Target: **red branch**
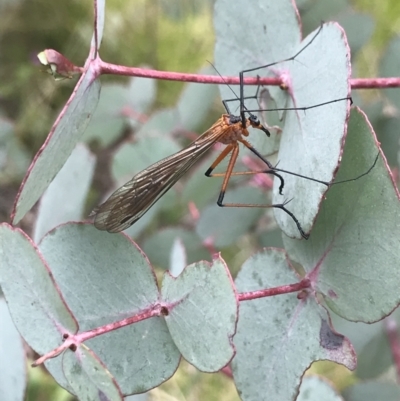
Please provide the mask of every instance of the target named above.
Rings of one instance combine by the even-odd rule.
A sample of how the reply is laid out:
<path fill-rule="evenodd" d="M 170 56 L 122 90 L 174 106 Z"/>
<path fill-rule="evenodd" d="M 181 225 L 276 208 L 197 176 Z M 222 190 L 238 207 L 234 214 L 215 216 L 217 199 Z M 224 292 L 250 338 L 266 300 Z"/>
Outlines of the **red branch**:
<path fill-rule="evenodd" d="M 145 69 L 141 68 L 129 67 L 107 63 L 102 61 L 101 60 L 99 65 L 101 74 L 108 74 L 149 78 L 174 81 L 202 83 L 239 85 L 239 76 L 231 77 L 222 77 L 218 75 L 204 75 L 183 73 Z M 279 78 L 266 78 L 248 77 L 244 79 L 244 83 L 248 85 L 273 85 L 278 86 L 282 84 L 282 80 Z"/>
<path fill-rule="evenodd" d="M 140 77 L 167 80 L 175 81 L 200 83 L 209 84 L 222 84 L 239 85 L 239 77 L 235 76 L 203 75 L 182 73 L 130 67 L 107 63 L 97 58 L 99 74 L 109 74 Z M 387 78 L 359 78 L 350 80 L 352 89 L 394 88 L 400 87 L 400 77 L 389 77 Z M 272 78 L 260 77 L 248 77 L 243 79 L 246 85 L 263 85 L 278 86 L 284 84 L 281 78 L 277 77 Z"/>
<path fill-rule="evenodd" d="M 267 297 L 295 292 L 305 289 L 310 288 L 311 284 L 310 280 L 307 277 L 299 282 L 294 284 L 287 285 L 266 289 L 249 292 L 241 293 L 238 294 L 238 301 L 245 301 L 260 298 Z"/>
<path fill-rule="evenodd" d="M 101 326 L 85 332 L 75 334 L 69 333 L 64 333 L 64 341 L 61 345 L 47 353 L 35 361 L 32 365 L 34 367 L 39 365 L 50 359 L 59 355 L 67 349 L 76 349 L 79 345 L 88 340 L 93 338 L 121 328 L 156 316 L 161 316 L 168 313 L 176 304 L 165 305 L 160 303 L 156 303 L 140 313 L 122 320 Z M 282 294 L 285 294 L 302 290 L 310 287 L 310 280 L 306 278 L 297 283 L 273 288 L 238 294 L 238 300 L 243 301 Z M 224 374 L 229 374 L 227 369 Z"/>
<path fill-rule="evenodd" d="M 350 80 L 352 89 L 367 89 L 380 88 L 378 89 L 387 88 L 396 88 L 400 87 L 400 77 L 388 77 L 386 78 L 364 78 L 352 79 Z"/>
<path fill-rule="evenodd" d="M 64 339 L 65 341 L 58 347 L 47 353 L 32 363 L 32 367 L 35 367 L 43 363 L 49 359 L 53 358 L 59 355 L 68 348 L 72 347 L 76 347 L 80 344 L 90 339 L 112 331 L 150 318 L 155 316 L 159 316 L 163 314 L 163 309 L 168 310 L 160 304 L 156 304 L 141 313 L 119 321 L 104 325 L 89 331 L 81 333 L 65 335 Z"/>

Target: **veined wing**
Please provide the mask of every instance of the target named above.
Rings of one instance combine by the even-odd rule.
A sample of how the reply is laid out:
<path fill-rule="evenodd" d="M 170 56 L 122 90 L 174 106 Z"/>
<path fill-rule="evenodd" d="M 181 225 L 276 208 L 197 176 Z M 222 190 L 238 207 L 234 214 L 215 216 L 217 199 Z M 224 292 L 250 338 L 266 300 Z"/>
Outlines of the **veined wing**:
<path fill-rule="evenodd" d="M 212 127 L 193 142 L 186 148 L 174 154 L 155 163 L 149 167 L 135 175 L 131 180 L 118 189 L 102 204 L 93 210 L 90 216 L 95 216 L 94 224 L 97 229 L 106 230 L 109 232 L 118 232 L 127 229 L 147 212 L 153 204 L 169 190 L 212 146 L 217 140 L 223 136 L 228 127 L 221 117 Z"/>

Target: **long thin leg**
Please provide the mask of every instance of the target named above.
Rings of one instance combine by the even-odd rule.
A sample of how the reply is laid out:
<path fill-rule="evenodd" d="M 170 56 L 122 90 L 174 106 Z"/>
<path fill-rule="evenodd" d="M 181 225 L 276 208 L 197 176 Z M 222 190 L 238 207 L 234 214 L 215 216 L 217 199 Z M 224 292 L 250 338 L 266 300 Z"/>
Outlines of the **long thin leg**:
<path fill-rule="evenodd" d="M 224 160 L 229 153 L 233 151 L 234 146 L 233 144 L 229 144 L 221 153 L 205 173 L 205 174 L 207 177 L 211 177 L 212 176 L 211 174 L 214 169 Z"/>
<path fill-rule="evenodd" d="M 232 172 L 238 156 L 239 152 L 239 147 L 237 143 L 235 143 L 227 146 L 224 150 L 218 157 L 207 171 L 205 175 L 209 177 L 224 177 L 217 203 L 221 207 L 220 200 L 222 202 L 224 195 L 230 179 L 232 175 L 241 175 L 250 174 L 250 172 L 245 172 L 242 174 L 239 172 Z M 226 157 L 230 152 L 232 152 L 226 171 L 222 173 L 211 174 L 212 172 Z"/>
<path fill-rule="evenodd" d="M 280 63 L 293 60 L 309 46 L 310 46 L 319 34 L 323 27 L 322 22 L 319 29 L 309 43 L 301 49 L 294 55 L 288 58 L 275 62 L 256 67 L 249 69 L 244 70 L 239 73 L 240 89 L 240 96 L 239 94 L 240 102 L 240 114 L 242 121 L 242 126 L 245 127 L 245 115 L 246 109 L 244 103 L 244 74 L 250 72 L 256 71 L 262 69 L 267 68 Z"/>
<path fill-rule="evenodd" d="M 289 201 L 286 201 L 281 204 L 264 205 L 258 204 L 246 204 L 230 203 L 224 204 L 223 201 L 229 181 L 232 176 L 256 174 L 261 172 L 245 171 L 247 172 L 232 172 L 239 153 L 239 146 L 236 144 L 232 144 L 227 146 L 214 162 L 210 168 L 206 171 L 206 176 L 211 177 L 224 177 L 217 203 L 221 207 L 249 207 L 272 208 L 278 208 L 282 210 L 292 218 L 303 238 L 308 239 L 309 235 L 305 233 L 295 215 L 285 207 Z M 220 162 L 226 158 L 231 151 L 232 153 L 226 172 L 222 173 L 211 174 L 213 170 L 217 167 Z M 275 174 L 272 169 L 271 171 L 260 171 L 263 173 Z M 283 181 L 281 185 L 283 188 Z"/>
<path fill-rule="evenodd" d="M 233 148 L 231 156 L 226 170 L 222 185 L 220 194 L 217 203 L 219 206 L 219 201 L 222 194 L 222 200 L 223 198 L 230 179 L 231 178 L 234 166 L 238 157 L 239 151 L 239 147 L 237 143 L 233 144 L 232 145 L 232 149 Z"/>
<path fill-rule="evenodd" d="M 272 170 L 254 171 L 232 172 L 237 159 L 239 151 L 239 147 L 232 144 L 227 146 L 214 162 L 210 168 L 206 171 L 206 176 L 211 177 L 224 177 L 224 179 L 217 202 L 218 206 L 223 207 L 246 207 L 269 208 L 277 208 L 282 210 L 290 216 L 295 223 L 299 231 L 303 238 L 308 239 L 310 235 L 305 233 L 299 221 L 293 213 L 285 207 L 291 200 L 287 201 L 287 200 L 280 204 L 269 204 L 271 205 L 256 204 L 223 203 L 224 196 L 230 179 L 233 176 L 253 175 L 261 173 L 266 173 L 276 175 L 281 179 L 281 183 L 280 192 L 283 187 L 283 179 Z M 328 183 L 289 172 L 294 175 L 305 178 L 330 186 L 340 183 L 354 181 L 368 174 L 376 164 L 379 156 L 379 151 L 373 164 L 367 171 L 355 178 L 340 181 L 332 183 Z M 212 172 L 226 157 L 231 151 L 232 153 L 227 170 L 223 173 L 216 173 L 212 174 Z M 239 141 L 251 150 L 254 149 L 246 140 Z M 270 165 L 270 163 L 255 151 L 257 155 L 268 165 Z M 279 170 L 285 172 L 287 171 L 281 170 Z"/>
<path fill-rule="evenodd" d="M 352 105 L 353 101 L 351 97 L 344 97 L 346 98 L 341 98 L 329 101 L 328 101 L 314 105 L 301 107 L 283 108 L 264 109 L 252 110 L 247 110 L 246 108 L 246 112 L 251 113 L 266 111 L 304 111 L 322 106 L 333 103 L 340 102 L 338 101 L 350 100 L 350 105 Z"/>
<path fill-rule="evenodd" d="M 355 181 L 364 176 L 368 174 L 373 169 L 377 162 L 379 155 L 379 151 L 375 158 L 373 163 L 368 169 L 368 170 L 355 177 L 334 182 L 328 182 L 320 180 L 313 178 L 282 169 L 272 166 L 270 162 L 259 153 L 256 149 L 252 147 L 252 145 L 242 138 L 238 140 L 243 144 L 254 154 L 261 160 L 267 164 L 270 169 L 280 172 L 285 173 L 305 179 L 325 185 L 328 187 L 338 184 Z M 264 173 L 272 174 L 277 176 L 281 178 L 280 194 L 282 194 L 281 191 L 283 188 L 282 184 L 283 178 L 280 177 L 280 175 L 272 173 L 271 170 L 265 170 Z"/>
<path fill-rule="evenodd" d="M 281 182 L 279 189 L 279 193 L 282 194 L 282 190 L 284 185 L 284 179 L 278 174 L 275 172 L 281 172 L 285 173 L 302 178 L 323 184 L 329 187 L 331 183 L 309 177 L 289 171 L 275 167 L 250 144 L 250 143 L 243 139 L 237 139 L 262 161 L 267 164 L 270 170 L 265 170 L 264 173 L 272 174 L 280 178 Z"/>
<path fill-rule="evenodd" d="M 233 114 L 230 110 L 227 104 L 228 102 L 232 102 L 236 101 L 236 102 L 240 100 L 239 98 L 231 98 L 233 99 L 228 99 L 222 100 L 222 102 L 227 113 L 231 115 Z M 251 99 L 257 99 L 257 95 L 258 96 L 257 94 L 253 96 L 244 97 L 243 101 L 244 100 Z M 257 92 L 258 94 L 258 89 L 257 88 Z M 267 111 L 271 111 L 273 110 L 269 110 Z M 246 111 L 248 111 L 247 108 Z"/>
<path fill-rule="evenodd" d="M 276 171 L 285 173 L 302 178 L 323 184 L 329 187 L 331 183 L 309 177 L 289 171 L 275 167 L 265 158 L 253 147 L 250 143 L 243 139 L 238 139 L 238 141 L 239 141 L 244 145 L 254 154 L 261 160 L 268 165 L 268 166 L 272 171 L 276 172 Z M 279 191 L 282 195 L 281 191 L 283 188 L 283 184 L 284 180 L 283 179 L 279 174 L 275 173 L 270 173 L 270 170 L 266 170 L 265 173 L 273 174 L 281 178 L 281 184 Z"/>
<path fill-rule="evenodd" d="M 314 36 L 307 45 L 306 45 L 302 48 L 294 55 L 288 58 L 275 62 L 256 67 L 249 69 L 243 70 L 241 74 L 245 73 L 255 71 L 260 69 L 267 68 L 280 63 L 293 60 L 299 55 L 308 47 L 312 44 L 321 31 L 323 27 L 323 23 L 322 22 L 318 30 Z"/>
<path fill-rule="evenodd" d="M 232 172 L 239 153 L 239 147 L 237 143 L 235 143 L 227 146 L 221 153 L 213 163 L 212 165 L 205 174 L 209 177 L 224 177 L 217 203 L 221 207 L 250 207 L 273 208 L 278 208 L 284 211 L 292 218 L 303 238 L 308 239 L 309 235 L 304 232 L 299 221 L 294 215 L 294 214 L 285 207 L 289 200 L 281 204 L 264 205 L 258 204 L 244 204 L 232 203 L 224 204 L 223 201 L 229 181 L 232 176 L 255 174 L 259 172 Z M 225 173 L 217 173 L 212 175 L 211 172 L 231 153 L 232 153 Z M 284 184 L 283 178 L 273 170 L 267 170 L 262 172 L 278 176 L 281 179 L 280 194 Z"/>
<path fill-rule="evenodd" d="M 308 239 L 310 234 L 305 233 L 299 221 L 293 213 L 285 207 L 290 201 L 286 201 L 281 204 L 272 204 L 268 205 L 260 204 L 252 204 L 230 203 L 222 203 L 226 192 L 221 190 L 221 192 L 218 198 L 217 204 L 221 207 L 238 207 L 269 208 L 277 208 L 282 210 L 290 216 L 295 223 L 300 233 L 303 238 Z"/>
<path fill-rule="evenodd" d="M 332 182 L 328 185 L 330 186 L 334 186 L 332 185 L 340 184 L 348 182 L 355 181 L 364 176 L 368 174 L 373 169 L 377 162 L 380 153 L 378 150 L 378 153 L 373 163 L 369 169 L 365 172 L 356 177 L 349 179 L 348 179 Z"/>
<path fill-rule="evenodd" d="M 212 171 L 220 164 L 231 151 L 237 149 L 237 153 L 239 151 L 239 147 L 234 145 L 235 144 L 230 144 L 225 148 L 217 158 L 206 172 L 205 174 L 207 177 L 218 176 L 225 176 L 227 173 L 220 173 L 212 175 Z M 242 139 L 237 139 L 242 143 L 251 150 L 253 149 L 255 153 L 268 165 L 269 169 L 260 172 L 268 174 L 278 177 L 280 181 L 279 192 L 282 196 L 282 191 L 284 187 L 284 180 L 282 176 L 276 172 L 275 168 L 268 160 L 264 158 L 246 141 Z M 236 175 L 240 175 L 233 171 L 233 165 L 232 167 L 231 174 Z M 231 164 L 232 156 L 230 162 Z"/>

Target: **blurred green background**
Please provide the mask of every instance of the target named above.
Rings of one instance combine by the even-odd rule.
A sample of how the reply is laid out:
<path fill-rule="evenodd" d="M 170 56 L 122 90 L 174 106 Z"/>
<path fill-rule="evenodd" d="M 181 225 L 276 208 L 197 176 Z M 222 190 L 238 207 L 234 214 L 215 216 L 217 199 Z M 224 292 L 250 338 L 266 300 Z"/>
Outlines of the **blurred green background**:
<path fill-rule="evenodd" d="M 74 87 L 75 79 L 56 82 L 43 72 L 35 55 L 46 48 L 56 49 L 78 65 L 83 65 L 87 55 L 93 27 L 92 1 L 72 0 L 57 2 L 46 0 L 0 0 L 0 221 L 7 221 L 18 187 L 32 158 L 45 139 L 60 109 L 65 103 Z M 212 16 L 214 2 L 210 0 L 107 0 L 106 21 L 100 56 L 106 61 L 129 66 L 146 65 L 154 69 L 193 73 L 208 65 L 207 60 L 212 61 L 214 40 Z M 390 43 L 396 50 L 396 36 L 400 31 L 400 3 L 396 0 L 303 0 L 298 2 L 303 20 L 305 34 L 316 28 L 322 20 L 339 20 L 347 29 L 353 53 L 353 77 L 373 77 L 386 75 L 400 75 L 400 52 L 387 54 L 387 47 Z M 152 393 L 152 399 L 169 400 L 238 400 L 232 381 L 222 374 L 208 375 L 200 373 L 184 362 L 177 375 Z M 355 102 L 365 108 L 378 134 L 391 166 L 395 169 L 398 165 L 399 119 L 400 96 L 392 89 L 390 93 L 373 90 L 353 92 Z M 29 369 L 28 401 L 73 400 L 71 396 L 59 387 L 42 368 Z M 184 86 L 182 83 L 158 81 L 157 96 L 148 113 L 175 105 Z M 312 368 L 332 379 L 341 388 L 355 381 L 355 377 L 341 367 L 326 363 L 318 363 Z M 245 238 L 225 251 L 235 256 L 235 265 L 239 266 L 254 244 L 251 239 Z M 198 133 L 210 126 L 223 110 L 218 99 L 210 99 L 212 106 L 196 131 Z M 115 142 L 105 148 L 92 144 L 100 159 L 115 149 Z M 128 78 L 104 76 L 102 82 L 128 83 Z M 29 234 L 32 226 L 33 215 L 27 215 L 22 226 Z M 258 240 L 261 245 L 271 245 L 272 238 L 266 235 Z M 396 58 L 382 67 L 382 59 L 391 55 Z M 349 17 L 360 18 L 360 24 L 355 24 Z M 96 188 L 104 190 L 107 186 L 100 183 Z"/>

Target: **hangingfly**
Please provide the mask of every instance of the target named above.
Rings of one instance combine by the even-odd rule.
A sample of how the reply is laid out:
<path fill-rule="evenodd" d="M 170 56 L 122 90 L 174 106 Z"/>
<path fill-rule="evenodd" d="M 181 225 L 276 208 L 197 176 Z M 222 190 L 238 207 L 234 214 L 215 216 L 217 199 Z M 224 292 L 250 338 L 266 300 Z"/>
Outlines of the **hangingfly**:
<path fill-rule="evenodd" d="M 244 73 L 250 72 L 269 67 L 282 62 L 293 60 L 311 44 L 322 30 L 322 25 L 314 36 L 300 51 L 293 56 L 284 60 L 239 72 L 240 84 L 240 97 L 228 86 L 236 97 L 232 99 L 226 99 L 222 101 L 227 112 L 210 128 L 184 149 L 155 163 L 137 174 L 128 182 L 118 189 L 102 204 L 94 209 L 90 215 L 94 218 L 94 224 L 96 228 L 113 233 L 127 229 L 145 214 L 156 201 L 161 197 L 217 142 L 227 145 L 205 174 L 209 177 L 223 177 L 222 187 L 217 202 L 218 206 L 233 207 L 246 207 L 279 208 L 289 215 L 296 225 L 303 238 L 308 239 L 309 234 L 305 233 L 299 221 L 292 212 L 285 207 L 290 200 L 286 200 L 277 204 L 252 204 L 222 203 L 231 175 L 248 175 L 264 173 L 276 176 L 280 180 L 279 191 L 281 195 L 284 187 L 284 180 L 280 173 L 285 173 L 322 184 L 328 187 L 332 185 L 356 180 L 369 173 L 376 163 L 379 153 L 371 167 L 365 172 L 356 177 L 345 180 L 333 182 L 324 181 L 275 167 L 245 139 L 249 134 L 248 128 L 250 127 L 263 131 L 266 135 L 270 136 L 268 129 L 261 124 L 259 120 L 252 112 L 268 111 L 266 110 L 250 110 L 244 105 L 245 100 L 258 98 L 259 86 L 254 96 L 244 97 Z M 242 144 L 267 165 L 267 169 L 259 171 L 232 172 L 239 154 L 239 144 Z M 277 110 L 306 110 L 332 103 L 343 101 L 352 101 L 350 97 L 346 97 L 308 106 Z M 212 174 L 213 170 L 228 156 L 230 156 L 227 168 L 224 173 Z M 240 102 L 240 116 L 235 116 L 229 111 L 228 102 Z"/>
<path fill-rule="evenodd" d="M 95 216 L 94 223 L 96 228 L 114 233 L 127 229 L 145 214 L 152 205 L 170 189 L 216 142 L 227 145 L 206 173 L 209 177 L 213 176 L 212 172 L 220 162 L 230 155 L 229 163 L 225 173 L 220 194 L 217 202 L 219 206 L 238 207 L 263 207 L 268 208 L 272 207 L 282 209 L 292 217 L 303 237 L 308 238 L 295 216 L 285 208 L 286 203 L 270 205 L 238 204 L 223 204 L 223 198 L 231 175 L 245 175 L 261 173 L 273 174 L 280 179 L 280 194 L 284 185 L 284 180 L 274 167 L 247 142 L 245 138 L 249 135 L 247 128 L 251 127 L 261 130 L 269 137 L 269 131 L 261 124 L 257 117 L 251 114 L 245 120 L 245 128 L 241 117 L 224 114 L 215 124 L 184 149 L 155 163 L 137 174 L 128 182 L 118 189 L 102 204 L 93 210 L 90 216 Z M 241 143 L 264 161 L 269 167 L 265 171 L 233 172 L 233 168 L 237 159 L 239 151 L 239 143 Z"/>

